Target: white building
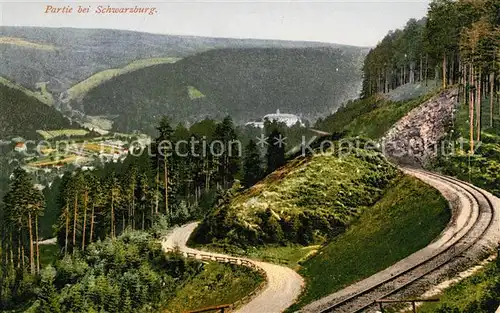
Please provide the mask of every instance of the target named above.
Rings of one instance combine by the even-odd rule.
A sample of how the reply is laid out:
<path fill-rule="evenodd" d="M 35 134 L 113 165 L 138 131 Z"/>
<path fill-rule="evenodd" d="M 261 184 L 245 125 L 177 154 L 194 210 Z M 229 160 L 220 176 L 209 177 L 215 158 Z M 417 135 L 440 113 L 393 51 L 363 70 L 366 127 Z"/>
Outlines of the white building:
<path fill-rule="evenodd" d="M 270 122 L 275 121 L 279 123 L 283 123 L 287 125 L 287 127 L 291 127 L 299 123 L 301 127 L 304 127 L 305 125 L 301 119 L 297 116 L 293 114 L 280 113 L 280 112 L 279 108 L 276 113 L 268 114 L 264 116 L 260 122 L 249 122 L 244 125 L 249 125 L 260 128 L 264 128 L 264 122 L 267 120 L 272 121 Z"/>

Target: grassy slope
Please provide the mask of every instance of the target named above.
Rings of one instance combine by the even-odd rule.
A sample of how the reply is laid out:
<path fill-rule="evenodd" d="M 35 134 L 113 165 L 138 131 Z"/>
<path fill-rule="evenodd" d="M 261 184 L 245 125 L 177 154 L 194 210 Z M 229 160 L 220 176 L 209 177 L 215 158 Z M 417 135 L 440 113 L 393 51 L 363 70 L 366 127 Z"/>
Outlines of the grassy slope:
<path fill-rule="evenodd" d="M 202 222 L 193 235 L 193 242 L 201 244 L 213 243 L 234 245 L 244 248 L 251 246 L 267 244 L 292 244 L 297 243 L 307 245 L 321 242 L 328 237 L 333 237 L 344 230 L 346 224 L 366 207 L 374 204 L 382 195 L 398 172 L 396 168 L 385 160 L 378 152 L 359 149 L 354 149 L 351 154 L 342 157 L 328 154 L 318 154 L 312 157 L 298 158 L 290 162 L 284 167 L 274 172 L 258 184 L 247 190 L 236 194 L 227 205 L 221 205 Z"/>
<path fill-rule="evenodd" d="M 81 100 L 89 90 L 98 86 L 104 82 L 108 81 L 117 76 L 137 70 L 143 68 L 159 64 L 168 63 L 174 63 L 181 59 L 179 58 L 166 57 L 162 58 L 157 58 L 143 59 L 135 61 L 129 64 L 122 68 L 113 69 L 109 69 L 96 73 L 84 80 L 71 87 L 67 92 L 70 100 Z"/>
<path fill-rule="evenodd" d="M 430 243 L 442 230 L 450 219 L 450 214 L 446 200 L 436 191 L 416 179 L 404 176 L 398 179 L 394 186 L 371 208 L 365 210 L 359 219 L 351 226 L 347 232 L 339 236 L 318 252 L 316 256 L 305 262 L 299 273 L 306 279 L 307 283 L 305 291 L 295 306 L 289 310 L 296 309 L 314 300 L 338 290 L 345 286 L 371 275 L 393 264 Z"/>
<path fill-rule="evenodd" d="M 454 139 L 462 137 L 466 140 L 462 151 L 459 144 L 455 145 L 455 153 L 445 156 L 441 156 L 434 165 L 434 169 L 449 175 L 455 176 L 465 181 L 470 181 L 475 185 L 490 191 L 500 197 L 500 112 L 494 115 L 493 128 L 489 126 L 490 115 L 488 98 L 482 102 L 482 144 L 469 159 L 468 151 L 469 125 L 468 120 L 469 114 L 467 105 L 461 104 L 457 113 L 454 128 Z M 498 306 L 498 300 L 492 301 L 491 296 L 500 300 L 500 287 L 498 281 L 500 276 L 494 264 L 489 264 L 486 269 L 448 288 L 440 295 L 441 303 L 437 304 L 424 304 L 419 312 L 462 312 L 471 313 L 494 312 Z"/>
<path fill-rule="evenodd" d="M 9 115 L 0 115 L 0 138 L 5 139 L 17 136 L 21 136 L 30 139 L 38 138 L 39 136 L 36 131 L 41 129 L 48 130 L 80 128 L 78 125 L 73 124 L 59 112 L 53 108 L 48 106 L 34 97 L 17 88 L 13 88 L 0 84 L 0 101 L 3 112 L 9 112 Z"/>
<path fill-rule="evenodd" d="M 170 312 L 181 312 L 206 307 L 224 304 L 231 304 L 244 297 L 257 288 L 264 278 L 259 275 L 258 273 L 244 267 L 228 264 L 210 263 L 205 266 L 204 271 L 191 279 L 177 292 L 176 296 L 167 306 L 165 313 Z"/>
<path fill-rule="evenodd" d="M 371 197 L 377 197 L 383 190 L 386 185 L 370 186 L 370 179 L 384 181 L 384 174 L 388 175 L 388 179 L 392 178 L 395 173 L 393 168 L 376 152 L 370 152 L 363 150 L 355 150 L 353 154 L 343 157 L 339 157 L 326 154 L 319 154 L 309 158 L 301 158 L 293 160 L 283 168 L 276 171 L 248 190 L 236 196 L 232 201 L 232 205 L 241 215 L 249 215 L 261 210 L 268 208 L 274 209 L 278 212 L 309 209 L 314 210 L 320 209 L 335 210 L 340 214 L 350 214 L 349 210 L 372 201 Z M 388 173 L 382 173 L 385 169 Z M 361 154 L 357 157 L 355 153 Z"/>
<path fill-rule="evenodd" d="M 33 91 L 26 88 L 20 85 L 14 83 L 2 77 L 0 77 L 0 84 L 10 88 L 15 89 L 21 91 L 27 95 L 35 98 L 41 102 L 47 105 L 51 106 L 54 104 L 54 100 L 51 94 L 47 91 L 45 87 L 41 87 L 41 91 Z"/>
<path fill-rule="evenodd" d="M 382 96 L 378 95 L 368 98 L 348 102 L 345 106 L 341 108 L 334 114 L 317 123 L 316 128 L 324 131 L 335 132 L 347 131 L 348 135 L 363 136 L 375 139 L 379 139 L 400 119 L 413 109 L 432 97 L 433 92 L 415 99 L 404 101 L 391 101 Z"/>
<path fill-rule="evenodd" d="M 438 312 L 443 313 L 449 312 L 452 313 L 458 312 L 469 313 L 494 313 L 500 304 L 500 289 L 499 270 L 495 264 L 491 263 L 475 274 L 448 288 L 439 296 L 441 302 L 437 303 L 428 303 L 424 304 L 419 308 L 419 312 L 424 313 Z"/>
<path fill-rule="evenodd" d="M 12 45 L 33 49 L 44 50 L 53 51 L 57 49 L 56 46 L 39 43 L 28 41 L 21 38 L 11 37 L 0 37 L 0 45 Z"/>

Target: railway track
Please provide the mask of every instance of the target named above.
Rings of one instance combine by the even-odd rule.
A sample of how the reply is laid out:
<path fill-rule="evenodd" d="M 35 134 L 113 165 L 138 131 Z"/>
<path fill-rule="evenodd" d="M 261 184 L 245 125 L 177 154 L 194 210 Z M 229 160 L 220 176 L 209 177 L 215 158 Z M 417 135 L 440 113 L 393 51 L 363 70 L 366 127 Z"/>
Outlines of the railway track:
<path fill-rule="evenodd" d="M 464 254 L 478 243 L 492 226 L 494 218 L 494 206 L 488 195 L 478 188 L 472 185 L 453 178 L 435 174 L 419 170 L 407 169 L 406 171 L 416 175 L 414 176 L 422 175 L 445 184 L 451 187 L 457 192 L 465 196 L 471 204 L 472 210 L 467 223 L 462 229 L 462 231 L 457 233 L 446 241 L 435 253 L 404 270 L 367 288 L 338 299 L 318 312 L 323 313 L 337 312 L 342 313 L 351 313 L 366 312 L 375 308 L 375 301 L 379 299 L 390 297 L 401 291 L 430 274 L 440 269 Z"/>

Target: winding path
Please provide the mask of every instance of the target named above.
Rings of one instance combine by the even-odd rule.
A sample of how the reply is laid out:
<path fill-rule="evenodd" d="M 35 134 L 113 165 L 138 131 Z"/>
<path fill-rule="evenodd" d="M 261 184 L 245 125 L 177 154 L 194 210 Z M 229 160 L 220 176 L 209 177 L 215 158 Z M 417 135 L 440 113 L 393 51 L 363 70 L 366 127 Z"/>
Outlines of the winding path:
<path fill-rule="evenodd" d="M 251 262 L 264 271 L 266 275 L 267 284 L 264 290 L 257 295 L 249 302 L 237 310 L 236 313 L 279 313 L 283 311 L 294 303 L 300 294 L 304 285 L 303 278 L 290 268 L 264 262 L 260 262 L 243 258 L 237 258 L 235 259 Z M 168 250 L 178 247 L 181 252 L 208 255 L 215 257 L 232 257 L 223 254 L 213 253 L 198 250 L 187 247 L 186 244 L 191 234 L 199 223 L 191 223 L 180 227 L 175 228 L 166 238 L 162 243 L 164 250 Z"/>

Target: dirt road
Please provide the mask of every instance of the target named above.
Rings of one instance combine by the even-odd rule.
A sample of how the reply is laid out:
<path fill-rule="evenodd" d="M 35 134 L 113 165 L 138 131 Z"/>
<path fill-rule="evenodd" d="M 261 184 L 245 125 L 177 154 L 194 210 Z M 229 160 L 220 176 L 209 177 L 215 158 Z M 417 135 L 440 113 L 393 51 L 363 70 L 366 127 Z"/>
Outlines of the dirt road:
<path fill-rule="evenodd" d="M 252 262 L 266 273 L 267 279 L 267 285 L 265 289 L 248 303 L 234 312 L 241 313 L 254 313 L 258 312 L 267 313 L 277 313 L 282 312 L 287 308 L 292 305 L 301 293 L 304 282 L 301 276 L 290 268 L 277 265 L 240 258 L 240 260 L 247 260 Z M 198 223 L 191 223 L 174 229 L 161 244 L 165 250 L 177 247 L 183 252 L 196 253 L 218 257 L 230 257 L 222 254 L 201 251 L 187 247 L 186 244 L 189 237 L 196 227 Z"/>

